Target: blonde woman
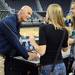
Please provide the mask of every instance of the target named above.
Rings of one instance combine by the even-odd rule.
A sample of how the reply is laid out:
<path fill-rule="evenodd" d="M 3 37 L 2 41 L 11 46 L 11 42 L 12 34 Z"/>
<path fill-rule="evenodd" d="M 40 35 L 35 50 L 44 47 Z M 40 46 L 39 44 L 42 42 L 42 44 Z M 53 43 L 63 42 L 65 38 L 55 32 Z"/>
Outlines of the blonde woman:
<path fill-rule="evenodd" d="M 61 50 L 65 51 L 67 50 L 68 42 L 67 44 L 68 38 L 68 33 L 66 29 L 64 28 L 63 13 L 61 6 L 57 4 L 52 4 L 48 6 L 46 14 L 46 24 L 41 25 L 39 31 L 39 45 L 37 45 L 33 37 L 30 37 L 30 42 L 31 40 L 32 46 L 33 44 L 36 50 L 40 55 L 41 56 L 40 58 L 41 70 L 41 74 L 44 75 L 50 75 L 51 70 L 56 56 L 57 52 L 60 42 L 62 39 L 63 34 L 65 31 L 64 41 L 63 41 L 61 49 L 56 63 L 57 63 L 55 66 L 54 70 L 53 75 L 66 75 L 66 70 L 65 66 L 63 62 L 62 53 L 61 55 Z"/>

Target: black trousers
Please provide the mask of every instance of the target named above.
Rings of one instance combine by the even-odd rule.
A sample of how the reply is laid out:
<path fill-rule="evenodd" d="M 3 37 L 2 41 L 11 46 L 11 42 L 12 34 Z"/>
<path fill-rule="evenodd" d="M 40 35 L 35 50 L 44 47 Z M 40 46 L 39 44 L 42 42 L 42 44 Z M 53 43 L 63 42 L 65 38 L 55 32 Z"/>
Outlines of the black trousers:
<path fill-rule="evenodd" d="M 12 58 L 6 58 L 5 60 L 4 67 L 5 65 L 4 71 L 5 69 L 5 75 L 38 75 L 38 66 L 37 66 L 34 64 L 30 63 L 20 60 Z"/>

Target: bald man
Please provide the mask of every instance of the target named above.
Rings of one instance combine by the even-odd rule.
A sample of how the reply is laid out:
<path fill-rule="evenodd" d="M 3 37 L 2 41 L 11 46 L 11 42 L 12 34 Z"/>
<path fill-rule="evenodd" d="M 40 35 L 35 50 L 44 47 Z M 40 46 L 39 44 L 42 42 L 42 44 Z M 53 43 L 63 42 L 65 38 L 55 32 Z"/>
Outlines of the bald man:
<path fill-rule="evenodd" d="M 24 6 L 19 10 L 17 14 L 13 14 L 12 16 L 5 17 L 4 19 L 0 21 L 0 54 L 6 56 L 5 63 L 5 71 L 5 75 L 9 75 L 6 73 L 7 72 L 9 71 L 10 73 L 10 66 L 9 68 L 7 63 L 9 62 L 8 59 L 10 60 L 11 58 L 17 54 L 17 55 L 21 55 L 23 58 L 27 59 L 29 55 L 28 54 L 27 50 L 25 50 L 25 48 L 20 44 L 19 40 L 20 36 L 19 31 L 21 21 L 22 22 L 24 22 L 28 20 L 28 18 L 30 18 L 32 14 L 32 8 L 26 5 Z M 2 63 L 4 61 L 2 59 L 2 62 L 1 62 L 2 57 L 1 55 L 0 58 L 1 56 L 0 62 L 1 64 L 0 65 L 0 73 L 1 73 L 2 65 L 4 64 Z M 8 71 L 7 71 L 7 67 L 8 67 Z M 4 75 L 2 74 L 0 74 L 1 75 Z M 3 70 L 2 72 L 3 73 Z"/>
<path fill-rule="evenodd" d="M 32 13 L 32 11 L 31 7 L 27 6 L 23 6 L 20 10 L 17 15 L 18 15 L 19 22 L 27 21 L 28 18 L 31 17 Z"/>

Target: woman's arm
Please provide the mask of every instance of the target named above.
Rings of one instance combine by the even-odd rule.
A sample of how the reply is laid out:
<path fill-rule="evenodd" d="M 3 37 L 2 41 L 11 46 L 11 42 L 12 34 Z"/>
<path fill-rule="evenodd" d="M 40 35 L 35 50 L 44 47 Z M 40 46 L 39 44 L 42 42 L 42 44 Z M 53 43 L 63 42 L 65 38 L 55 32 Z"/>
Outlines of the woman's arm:
<path fill-rule="evenodd" d="M 75 40 L 73 38 L 69 38 L 68 41 L 69 45 L 73 45 L 71 44 L 75 43 Z"/>
<path fill-rule="evenodd" d="M 34 47 L 36 51 L 40 54 L 40 56 L 44 55 L 46 50 L 46 45 L 38 45 L 35 40 L 34 36 L 30 36 L 29 38 L 30 42 Z"/>

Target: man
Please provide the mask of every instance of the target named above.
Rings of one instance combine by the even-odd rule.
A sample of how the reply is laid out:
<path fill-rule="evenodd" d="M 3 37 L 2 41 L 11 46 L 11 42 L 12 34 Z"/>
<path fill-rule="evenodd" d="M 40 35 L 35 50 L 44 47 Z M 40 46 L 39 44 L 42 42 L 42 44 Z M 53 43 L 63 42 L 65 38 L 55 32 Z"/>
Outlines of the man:
<path fill-rule="evenodd" d="M 28 54 L 24 47 L 20 44 L 19 39 L 20 36 L 19 31 L 20 23 L 28 20 L 29 16 L 30 18 L 32 14 L 32 8 L 26 5 L 22 7 L 18 12 L 18 13 L 11 16 L 9 16 L 0 21 L 0 54 L 5 55 L 6 56 L 5 61 L 5 73 L 6 71 L 7 63 L 10 61 L 7 59 L 11 59 L 11 57 L 12 57 L 17 54 L 14 53 L 16 53 L 20 55 L 26 59 L 26 57 L 27 59 L 29 55 Z M 1 65 L 0 66 L 0 72 L 1 70 L 2 65 Z M 3 64 L 2 63 L 1 61 L 0 64 Z M 3 59 L 2 56 L 1 58 Z M 9 71 L 9 66 L 8 69 Z M 2 75 L 1 73 L 0 75 Z"/>

